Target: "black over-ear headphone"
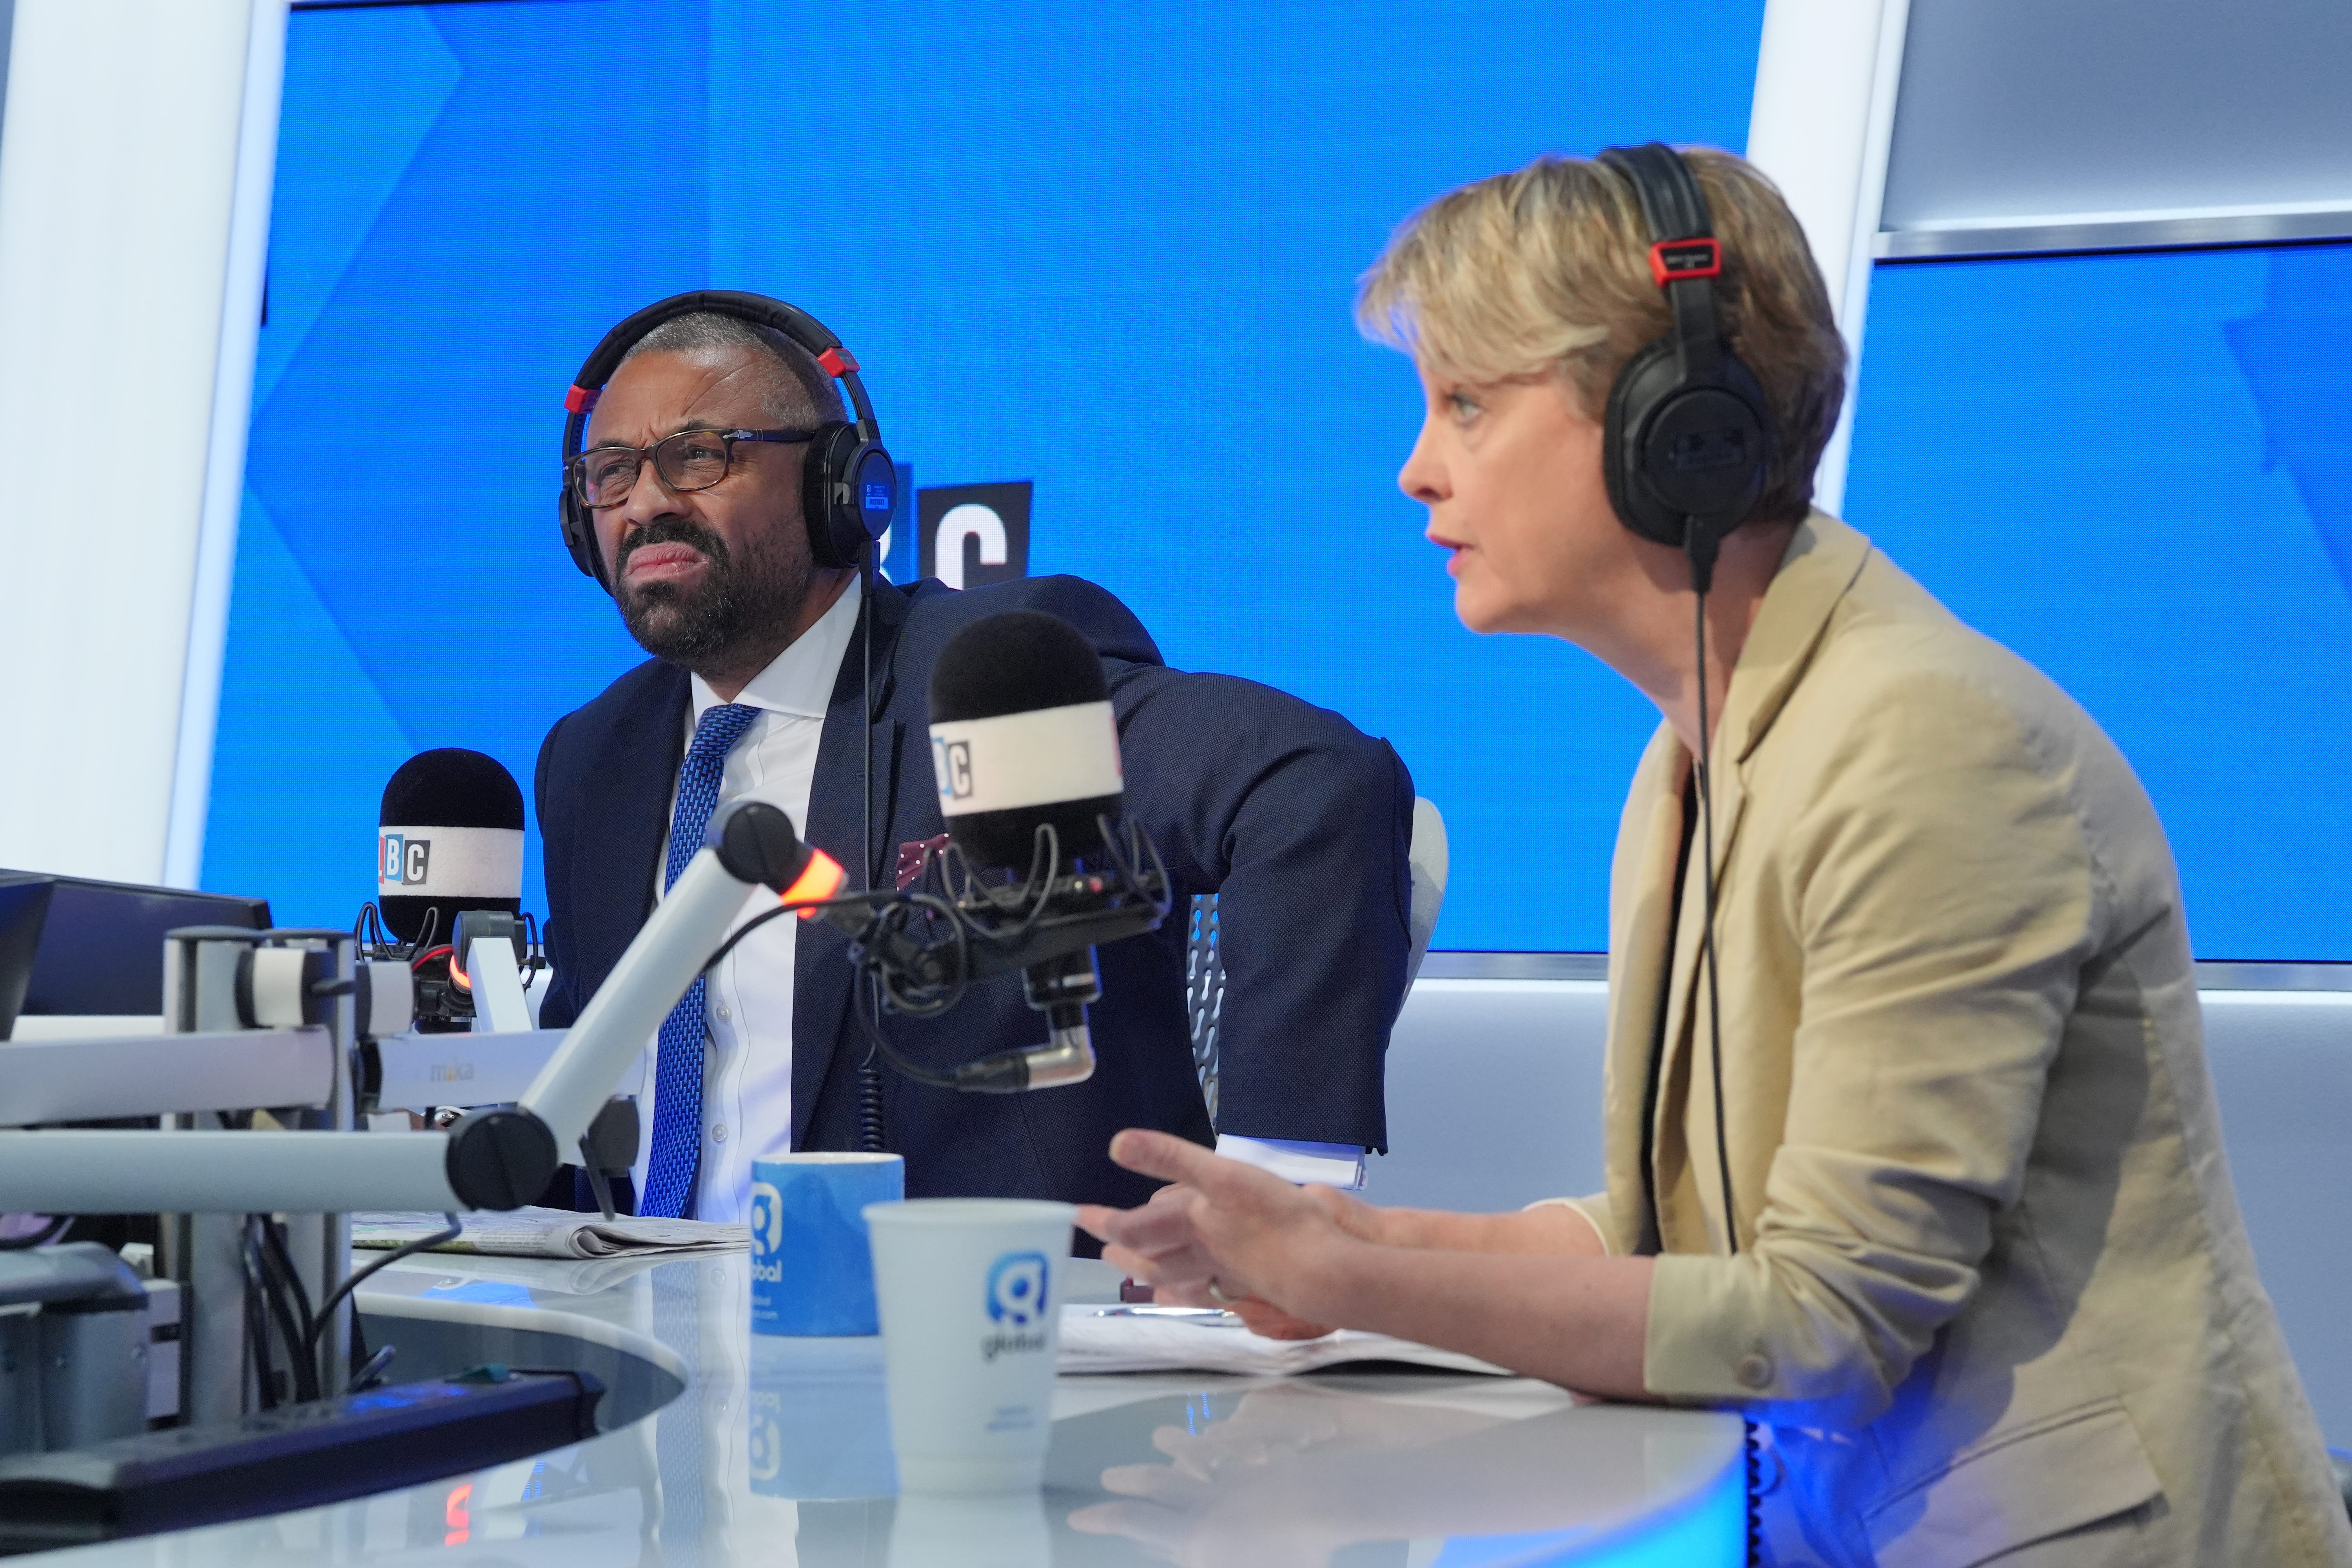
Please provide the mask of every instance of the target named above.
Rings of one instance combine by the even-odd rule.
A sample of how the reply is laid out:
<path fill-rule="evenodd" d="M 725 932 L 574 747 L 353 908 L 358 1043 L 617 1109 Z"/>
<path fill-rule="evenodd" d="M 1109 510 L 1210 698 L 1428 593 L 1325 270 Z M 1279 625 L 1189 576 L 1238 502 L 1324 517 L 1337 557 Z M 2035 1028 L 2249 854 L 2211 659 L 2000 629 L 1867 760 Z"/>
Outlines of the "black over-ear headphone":
<path fill-rule="evenodd" d="M 1638 536 L 1685 551 L 1693 571 L 1698 738 L 1695 773 L 1703 827 L 1705 921 L 1700 943 L 1709 1018 L 1716 1151 L 1728 1251 L 1738 1253 L 1738 1217 L 1727 1147 L 1716 942 L 1717 891 L 1712 819 L 1712 729 L 1706 694 L 1706 600 L 1721 539 L 1746 521 L 1762 492 L 1771 443 L 1760 384 L 1732 352 L 1723 334 L 1712 282 L 1721 273 L 1721 254 L 1703 194 L 1686 162 L 1669 147 L 1655 143 L 1605 149 L 1599 159 L 1624 174 L 1635 188 L 1651 240 L 1649 261 L 1654 280 L 1668 296 L 1674 321 L 1669 334 L 1635 353 L 1612 384 L 1604 424 L 1603 469 L 1608 493 L 1619 519 Z M 1645 1127 L 1653 1118 L 1659 1087 L 1654 1058 L 1645 1090 Z"/>
<path fill-rule="evenodd" d="M 1599 160 L 1626 175 L 1637 194 L 1652 243 L 1648 256 L 1653 278 L 1668 295 L 1673 330 L 1631 356 L 1612 384 L 1605 414 L 1603 468 L 1608 494 L 1618 517 L 1639 536 L 1688 552 L 1699 593 L 1706 592 L 1720 540 L 1748 519 L 1762 491 L 1771 439 L 1760 384 L 1723 337 L 1713 281 L 1721 272 L 1721 254 L 1703 194 L 1685 160 L 1668 146 L 1657 142 L 1604 150 Z"/>
<path fill-rule="evenodd" d="M 853 358 L 834 333 L 803 310 L 779 300 L 740 291 L 702 290 L 673 296 L 636 311 L 610 331 L 589 355 L 567 394 L 560 513 L 563 541 L 576 566 L 611 592 L 611 579 L 597 546 L 591 514 L 572 492 L 570 466 L 581 452 L 584 426 L 604 386 L 632 347 L 658 326 L 679 317 L 706 311 L 773 329 L 812 354 L 845 387 L 856 417 L 855 424 L 834 420 L 821 424 L 803 458 L 802 500 L 813 558 L 820 567 L 857 567 L 890 524 L 897 500 L 897 475 Z"/>

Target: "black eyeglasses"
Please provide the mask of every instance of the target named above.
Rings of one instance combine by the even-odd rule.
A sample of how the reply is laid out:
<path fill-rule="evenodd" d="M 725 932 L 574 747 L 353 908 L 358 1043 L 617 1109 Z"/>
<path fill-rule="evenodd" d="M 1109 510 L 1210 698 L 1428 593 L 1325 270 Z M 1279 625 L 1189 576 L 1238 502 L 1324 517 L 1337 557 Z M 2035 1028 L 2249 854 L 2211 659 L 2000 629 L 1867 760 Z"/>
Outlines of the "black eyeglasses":
<path fill-rule="evenodd" d="M 664 483 L 671 491 L 693 491 L 716 486 L 731 469 L 733 447 L 740 442 L 793 444 L 808 442 L 818 433 L 814 430 L 683 430 L 645 447 L 613 446 L 594 447 L 572 459 L 568 479 L 582 504 L 593 510 L 609 508 L 626 500 L 648 456 Z"/>

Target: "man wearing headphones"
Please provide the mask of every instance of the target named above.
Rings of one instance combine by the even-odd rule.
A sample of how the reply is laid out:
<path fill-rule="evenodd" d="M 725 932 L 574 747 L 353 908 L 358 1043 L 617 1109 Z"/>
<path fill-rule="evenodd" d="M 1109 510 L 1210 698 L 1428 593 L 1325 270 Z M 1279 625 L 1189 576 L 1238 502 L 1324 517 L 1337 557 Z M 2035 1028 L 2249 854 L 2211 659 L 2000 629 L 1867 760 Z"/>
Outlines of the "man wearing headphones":
<path fill-rule="evenodd" d="M 1191 1052 L 1183 921 L 1101 948 L 1097 1071 L 1083 1084 L 1018 1095 L 961 1094 L 891 1075 L 871 1058 L 843 935 L 823 922 L 772 921 L 744 939 L 671 1013 L 635 1086 L 651 1127 L 635 1176 L 640 1213 L 740 1220 L 748 1209 L 751 1162 L 789 1150 L 884 1148 L 905 1156 L 908 1194 L 1142 1199 L 1155 1184 L 1111 1165 L 1104 1150 L 1118 1127 L 1149 1125 L 1302 1178 L 1355 1185 L 1365 1150 L 1383 1147 L 1382 1061 L 1408 954 L 1410 778 L 1392 751 L 1331 714 L 1245 680 L 1168 670 L 1145 630 L 1110 594 L 1072 577 L 1033 579 L 959 593 L 935 583 L 861 585 L 861 569 L 893 510 L 895 474 L 854 358 L 805 311 L 761 296 L 709 291 L 664 300 L 623 321 L 590 356 L 569 396 L 562 517 L 573 561 L 609 590 L 629 631 L 653 657 L 550 730 L 536 771 L 555 976 L 541 1020 L 556 1027 L 576 1019 L 691 852 L 718 802 L 749 795 L 782 807 L 809 841 L 876 886 L 887 887 L 903 853 L 944 832 L 927 737 L 929 678 L 943 644 L 975 619 L 1010 609 L 1045 610 L 1075 625 L 1100 656 L 1119 726 L 1128 812 L 1157 845 L 1177 897 L 1217 892 L 1228 998 L 1221 1022 L 1219 1131 L 1213 1133 Z M 897 1051 L 934 1070 L 1038 1041 L 1045 1025 L 1010 976 L 977 984 L 942 1016 L 880 1018 Z"/>
<path fill-rule="evenodd" d="M 1177 1183 L 1139 1211 L 1083 1210 L 1111 1259 L 1182 1302 L 1234 1301 L 1262 1330 L 1307 1334 L 1325 1322 L 1433 1342 L 1584 1392 L 1736 1410 L 1755 1425 L 1760 1562 L 1855 1568 L 2352 1562 L 2352 1529 L 2252 1258 L 2224 1164 L 2179 886 L 2161 826 L 2127 763 L 2088 715 L 2024 661 L 1964 626 L 1854 530 L 1809 505 L 1813 468 L 1838 419 L 1845 354 L 1803 233 L 1771 184 L 1734 155 L 1653 145 L 1537 163 L 1447 194 L 1405 223 L 1365 279 L 1359 319 L 1416 359 L 1426 410 L 1400 486 L 1426 506 L 1467 626 L 1559 637 L 1608 662 L 1657 704 L 1663 721 L 1633 780 L 1612 868 L 1604 1193 L 1497 1215 L 1377 1209 L 1331 1192 L 1300 1191 L 1149 1131 L 1121 1135 L 1121 1162 Z"/>

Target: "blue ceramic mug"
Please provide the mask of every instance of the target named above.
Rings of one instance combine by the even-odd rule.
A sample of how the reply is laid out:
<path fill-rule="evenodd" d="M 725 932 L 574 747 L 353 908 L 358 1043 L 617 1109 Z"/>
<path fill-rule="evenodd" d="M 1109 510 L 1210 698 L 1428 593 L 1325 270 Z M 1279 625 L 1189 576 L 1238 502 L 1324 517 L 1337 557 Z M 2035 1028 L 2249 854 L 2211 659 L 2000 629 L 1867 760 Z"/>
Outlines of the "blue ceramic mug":
<path fill-rule="evenodd" d="M 751 1326 L 753 1333 L 798 1337 L 869 1336 L 878 1332 L 870 1249 L 862 1208 L 868 1204 L 899 1201 L 904 1196 L 904 1164 L 898 1154 L 808 1152 L 753 1163 L 750 1218 L 751 1237 Z"/>

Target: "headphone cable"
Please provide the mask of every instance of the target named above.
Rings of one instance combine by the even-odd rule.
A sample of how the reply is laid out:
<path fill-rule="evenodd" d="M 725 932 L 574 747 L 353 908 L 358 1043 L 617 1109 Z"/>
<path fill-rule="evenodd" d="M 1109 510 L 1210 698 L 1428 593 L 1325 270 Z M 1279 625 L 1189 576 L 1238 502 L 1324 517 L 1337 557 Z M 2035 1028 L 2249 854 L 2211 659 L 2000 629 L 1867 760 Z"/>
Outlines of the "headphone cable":
<path fill-rule="evenodd" d="M 879 542 L 869 538 L 860 563 L 863 678 L 861 732 L 864 825 L 861 848 L 860 886 L 869 894 L 874 889 L 874 870 L 872 771 L 874 715 L 872 695 L 875 581 Z M 880 1070 L 877 1061 L 877 1047 L 882 1044 L 879 1022 L 880 1003 L 877 996 L 872 1000 L 877 1017 L 867 1030 L 870 1037 L 867 1050 L 858 1068 L 858 1141 L 864 1152 L 887 1152 L 887 1127 Z M 860 994 L 852 998 L 853 1010 L 857 1010 L 867 1001 L 868 981 L 862 972 L 857 980 Z"/>
<path fill-rule="evenodd" d="M 1722 1063 L 1720 1009 L 1715 937 L 1717 916 L 1717 885 L 1712 826 L 1711 727 L 1706 693 L 1707 675 L 1706 610 L 1710 588 L 1716 542 L 1693 524 L 1687 536 L 1695 589 L 1695 638 L 1697 669 L 1699 749 L 1696 775 L 1702 824 L 1704 918 L 1700 960 L 1706 971 L 1709 1016 L 1711 1077 L 1715 1132 L 1726 1237 L 1731 1255 L 1739 1250 L 1728 1156 Z"/>

